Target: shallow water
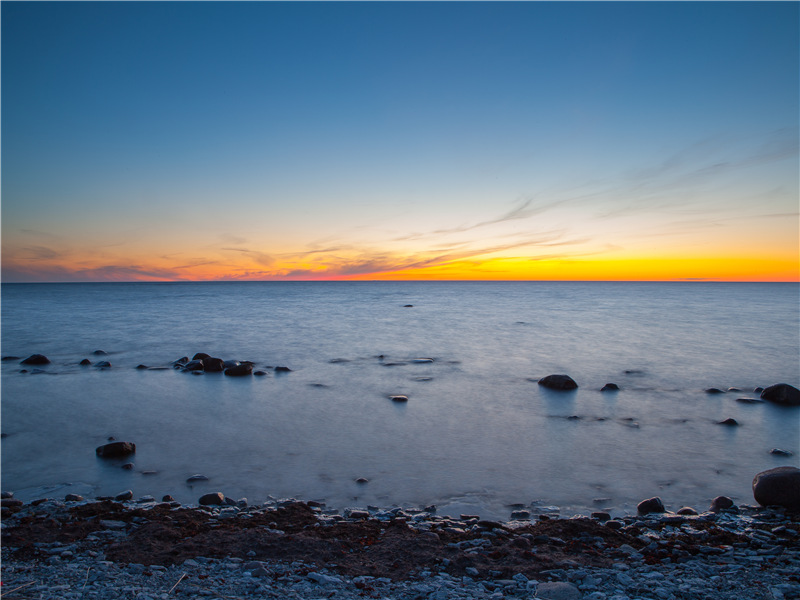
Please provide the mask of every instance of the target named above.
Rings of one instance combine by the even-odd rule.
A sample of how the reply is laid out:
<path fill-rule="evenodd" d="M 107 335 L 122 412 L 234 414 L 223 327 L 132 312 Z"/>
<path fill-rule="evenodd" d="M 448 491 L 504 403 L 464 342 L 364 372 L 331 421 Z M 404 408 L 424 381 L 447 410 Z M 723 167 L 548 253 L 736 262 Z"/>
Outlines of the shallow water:
<path fill-rule="evenodd" d="M 673 509 L 686 504 L 702 508 L 720 493 L 749 504 L 752 475 L 771 466 L 799 463 L 800 409 L 737 402 L 755 387 L 784 382 L 800 386 L 800 314 L 797 284 L 649 283 L 493 283 L 320 283 L 3 284 L 2 289 L 2 355 L 46 354 L 53 362 L 38 373 L 21 373 L 17 361 L 2 364 L 2 485 L 23 499 L 76 491 L 91 495 L 113 495 L 125 489 L 192 502 L 209 490 L 261 502 L 268 496 L 324 500 L 334 507 L 438 504 L 441 513 L 473 512 L 506 519 L 512 504 L 556 505 L 568 514 L 603 507 L 624 513 L 642 498 L 658 495 Z M 256 362 L 269 375 L 244 379 L 163 371 L 136 371 L 136 365 L 163 366 L 196 352 Z M 110 436 L 136 442 L 135 471 L 121 470 L 122 461 L 97 460 L 93 450 Z M 535 382 L 549 373 L 569 373 L 581 386 L 574 392 L 551 392 Z M 110 370 L 77 366 L 97 348 L 109 352 Z M 713 396 L 703 392 L 708 386 L 744 390 Z M 796 452 L 790 459 L 768 454 L 775 446 Z M 620 392 L 599 393 L 606 381 L 620 384 Z M 197 472 L 211 480 L 190 485 L 184 480 Z M 716 424 L 729 416 L 742 424 L 732 428 Z M 408 403 L 392 403 L 389 395 L 407 394 Z M 293 369 L 287 374 L 265 368 L 279 365 Z"/>

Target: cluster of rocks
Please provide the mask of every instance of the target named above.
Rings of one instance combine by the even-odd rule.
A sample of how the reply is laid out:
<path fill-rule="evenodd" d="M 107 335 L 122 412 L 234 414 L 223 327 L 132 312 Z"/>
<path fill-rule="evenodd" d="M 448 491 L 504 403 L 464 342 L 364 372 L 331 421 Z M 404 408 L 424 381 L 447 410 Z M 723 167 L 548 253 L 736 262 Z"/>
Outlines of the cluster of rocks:
<path fill-rule="evenodd" d="M 340 514 L 316 502 L 272 501 L 259 505 L 187 507 L 143 498 L 136 502 L 68 502 L 45 500 L 18 506 L 13 516 L 2 521 L 3 595 L 41 598 L 166 599 L 171 597 L 334 599 L 375 598 L 449 600 L 501 600 L 511 598 L 565 600 L 800 599 L 800 516 L 778 507 L 734 506 L 716 498 L 711 511 L 695 514 L 650 512 L 616 519 L 577 517 L 569 519 L 537 518 L 500 523 L 472 515 L 438 516 L 429 510 L 387 509 L 349 509 Z"/>

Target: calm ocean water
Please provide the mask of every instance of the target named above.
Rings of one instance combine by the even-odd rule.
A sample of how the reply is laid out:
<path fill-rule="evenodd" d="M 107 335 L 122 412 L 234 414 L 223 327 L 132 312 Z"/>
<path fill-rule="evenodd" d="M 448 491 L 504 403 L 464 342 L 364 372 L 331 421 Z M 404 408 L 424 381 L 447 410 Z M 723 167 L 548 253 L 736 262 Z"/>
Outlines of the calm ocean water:
<path fill-rule="evenodd" d="M 704 510 L 712 497 L 725 494 L 750 504 L 753 474 L 778 465 L 797 465 L 800 454 L 800 409 L 737 402 L 737 398 L 756 398 L 752 388 L 783 382 L 800 387 L 800 289 L 797 284 L 645 283 L 316 282 L 310 283 L 2 284 L 2 354 L 23 357 L 40 352 L 54 361 L 39 372 L 22 373 L 17 361 L 2 363 L 2 487 L 25 499 L 66 494 L 113 495 L 130 488 L 137 496 L 170 494 L 187 503 L 212 490 L 259 503 L 270 496 L 324 500 L 333 507 L 438 504 L 440 513 L 478 512 L 487 517 L 507 518 L 512 504 L 560 507 L 563 515 L 609 507 L 613 513 L 630 512 L 641 499 L 659 494 L 670 509 L 689 504 Z M 254 362 L 269 375 L 241 379 L 212 374 L 196 376 L 171 370 L 135 370 L 136 365 L 162 366 L 197 352 Z M 119 462 L 98 460 L 93 450 L 110 436 L 137 443 L 134 471 L 122 470 Z M 581 385 L 576 392 L 552 392 L 539 387 L 535 380 L 550 373 L 568 373 Z M 77 365 L 101 348 L 113 367 L 105 371 Z M 714 396 L 703 393 L 709 387 L 742 389 Z M 210 477 L 208 482 L 187 484 L 186 479 L 197 472 Z M 787 459 L 769 454 L 776 446 L 796 453 Z M 620 392 L 600 393 L 606 382 L 618 383 Z M 717 425 L 728 416 L 740 422 L 739 428 Z M 388 400 L 395 393 L 409 396 L 405 405 Z M 289 366 L 289 374 L 265 368 Z"/>

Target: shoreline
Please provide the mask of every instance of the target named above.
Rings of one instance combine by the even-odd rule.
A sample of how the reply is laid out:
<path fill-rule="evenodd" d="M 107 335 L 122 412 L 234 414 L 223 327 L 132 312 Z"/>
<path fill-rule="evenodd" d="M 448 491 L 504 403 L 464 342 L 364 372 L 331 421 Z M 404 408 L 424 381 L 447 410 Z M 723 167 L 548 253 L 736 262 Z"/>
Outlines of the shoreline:
<path fill-rule="evenodd" d="M 745 505 L 696 514 L 654 513 L 610 519 L 603 517 L 551 518 L 544 514 L 506 522 L 483 520 L 477 515 L 442 516 L 430 511 L 399 509 L 350 509 L 341 514 L 318 503 L 291 499 L 250 506 L 196 506 L 145 498 L 141 501 L 85 500 L 71 502 L 49 499 L 18 505 L 2 520 L 3 598 L 136 598 L 140 600 L 204 596 L 215 598 L 431 598 L 435 600 L 520 597 L 589 599 L 680 598 L 800 598 L 800 515 L 780 508 Z"/>

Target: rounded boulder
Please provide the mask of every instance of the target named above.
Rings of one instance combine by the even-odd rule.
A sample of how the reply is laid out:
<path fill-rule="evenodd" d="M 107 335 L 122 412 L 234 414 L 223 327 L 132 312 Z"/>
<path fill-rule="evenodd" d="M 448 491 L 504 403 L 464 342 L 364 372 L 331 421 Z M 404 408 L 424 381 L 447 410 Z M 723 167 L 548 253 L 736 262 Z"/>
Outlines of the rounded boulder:
<path fill-rule="evenodd" d="M 225 504 L 225 496 L 220 492 L 206 494 L 200 497 L 199 502 L 200 505 L 212 505 L 216 506 Z"/>
<path fill-rule="evenodd" d="M 43 365 L 50 364 L 51 361 L 45 356 L 40 354 L 34 354 L 23 360 L 22 360 L 20 364 L 29 365 Z"/>
<path fill-rule="evenodd" d="M 658 496 L 641 501 L 637 506 L 638 514 L 643 515 L 651 513 L 662 513 L 666 512 L 665 508 L 662 501 Z"/>
<path fill-rule="evenodd" d="M 752 484 L 754 499 L 762 506 L 778 505 L 793 511 L 800 511 L 800 469 L 789 466 L 782 466 L 758 473 L 755 477 Z"/>
<path fill-rule="evenodd" d="M 538 384 L 549 389 L 565 391 L 577 389 L 578 385 L 569 375 L 561 374 L 552 374 L 538 380 Z"/>
<path fill-rule="evenodd" d="M 767 387 L 762 391 L 760 396 L 762 399 L 786 406 L 800 406 L 800 390 L 788 384 L 782 383 Z"/>

